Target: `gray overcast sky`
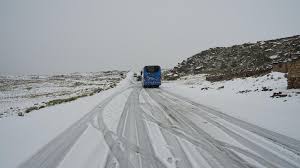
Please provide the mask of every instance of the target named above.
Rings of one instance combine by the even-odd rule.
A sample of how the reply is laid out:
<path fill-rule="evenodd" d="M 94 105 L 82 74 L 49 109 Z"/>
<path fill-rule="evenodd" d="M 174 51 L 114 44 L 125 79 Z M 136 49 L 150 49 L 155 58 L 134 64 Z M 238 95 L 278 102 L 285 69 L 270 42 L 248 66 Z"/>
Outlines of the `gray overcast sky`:
<path fill-rule="evenodd" d="M 182 60 L 205 49 L 218 46 L 228 46 L 245 42 L 254 42 L 258 40 L 263 40 L 300 34 L 300 0 L 294 0 L 170 0 L 0 0 L 0 73 L 48 73 L 84 71 L 94 71 L 116 69 L 128 69 L 140 67 L 146 64 L 159 64 L 163 67 L 172 67 Z"/>

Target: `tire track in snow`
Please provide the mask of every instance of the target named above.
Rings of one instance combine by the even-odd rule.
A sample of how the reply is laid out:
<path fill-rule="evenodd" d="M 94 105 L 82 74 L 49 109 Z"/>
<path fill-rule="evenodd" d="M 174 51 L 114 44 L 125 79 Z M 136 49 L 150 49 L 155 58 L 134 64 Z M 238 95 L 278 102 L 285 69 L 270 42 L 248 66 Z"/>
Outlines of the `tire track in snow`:
<path fill-rule="evenodd" d="M 242 128 L 272 141 L 277 144 L 284 147 L 289 150 L 300 156 L 300 141 L 295 139 L 266 129 L 247 122 L 241 120 L 237 118 L 230 116 L 226 114 L 203 105 L 192 101 L 188 99 L 165 90 L 162 90 L 163 92 L 173 96 L 192 105 L 205 111 L 221 118 Z"/>
<path fill-rule="evenodd" d="M 219 123 L 220 122 L 215 120 L 217 119 L 212 118 L 208 115 L 204 115 L 206 114 L 202 112 L 206 110 L 204 110 L 199 108 L 196 110 L 190 106 L 186 106 L 186 100 L 184 99 L 171 97 L 160 91 L 156 91 L 160 93 L 156 93 L 158 94 L 163 94 L 164 98 L 169 101 L 173 99 L 173 105 L 177 104 L 179 106 L 183 106 L 187 107 L 185 109 L 181 109 L 181 111 L 187 114 L 189 113 L 193 113 L 205 119 L 228 134 L 232 137 L 237 140 L 242 144 L 246 146 L 250 149 L 260 154 L 261 158 L 262 157 L 266 160 L 265 164 L 267 162 L 274 165 L 271 167 L 276 167 L 274 164 L 279 165 L 278 167 L 298 167 L 299 165 L 299 157 L 294 160 L 294 162 L 291 162 L 284 159 L 279 155 L 279 156 L 269 151 L 249 140 L 231 130 Z M 257 130 L 260 128 L 256 126 L 253 128 L 246 127 L 249 128 L 246 130 L 252 130 L 251 132 L 261 132 L 261 130 Z M 253 155 L 247 155 L 251 158 L 263 164 L 264 163 L 257 157 L 253 157 Z M 280 136 L 280 137 L 282 141 L 284 136 Z M 199 110 L 203 110 L 201 112 L 197 112 L 198 109 Z M 287 141 L 291 140 L 288 136 Z M 288 146 L 290 144 L 285 144 L 284 146 Z M 228 115 L 226 119 L 230 118 L 229 117 Z M 234 122 L 235 125 L 238 122 Z M 237 147 L 235 147 L 235 150 L 237 150 Z M 183 102 L 185 103 L 181 103 L 181 101 Z M 245 123 L 243 126 L 246 125 Z M 267 166 L 266 164 L 263 165 Z M 280 145 L 283 146 L 282 144 Z M 241 148 L 240 151 L 242 150 Z"/>
<path fill-rule="evenodd" d="M 268 160 L 276 160 L 273 162 L 277 163 L 280 159 L 282 163 L 285 167 L 289 166 L 300 166 L 300 157 L 296 149 L 292 149 L 288 147 L 296 144 L 298 140 L 276 133 L 272 134 L 272 131 L 267 130 L 235 118 L 225 114 L 223 115 L 214 115 L 217 114 L 223 113 L 210 109 L 210 111 L 207 111 L 200 107 L 196 106 L 196 110 L 194 107 L 188 111 L 192 113 L 208 120 L 216 126 L 237 139 L 241 139 L 240 143 L 246 143 L 245 146 L 251 146 L 250 149 L 258 149 L 263 157 L 266 151 L 271 158 Z M 166 94 L 169 98 L 175 100 L 179 105 L 181 101 L 186 103 L 186 99 L 175 99 L 169 96 L 175 96 Z M 279 142 L 269 137 L 279 137 Z M 237 123 L 244 123 L 241 126 Z M 264 134 L 263 131 L 267 131 L 267 134 Z M 230 121 L 237 120 L 237 122 L 232 122 Z M 287 142 L 292 142 L 292 145 L 291 145 Z M 225 115 L 227 117 L 221 117 Z M 243 136 L 239 135 L 243 133 Z M 269 135 L 266 137 L 263 135 Z M 266 148 L 269 150 L 263 150 Z M 282 155 L 278 155 L 279 152 Z M 191 103 L 188 101 L 189 105 Z M 255 143 L 252 141 L 255 140 Z M 195 103 L 190 105 L 194 105 Z M 277 154 L 279 158 L 278 160 Z"/>
<path fill-rule="evenodd" d="M 177 167 L 192 167 L 192 166 L 186 154 L 182 148 L 179 141 L 177 137 L 167 130 L 162 127 L 159 127 L 162 134 L 166 142 L 169 147 L 170 151 L 175 159 L 176 168 Z M 165 112 L 156 105 L 143 88 L 141 95 L 145 101 L 145 108 L 148 108 L 150 113 L 152 114 L 152 116 L 157 116 L 154 118 L 157 118 L 161 121 L 156 121 L 158 120 L 151 117 L 151 121 L 161 126 L 161 123 L 165 123 L 168 125 L 172 125 L 172 123 L 169 118 L 165 117 Z M 144 114 L 147 116 L 146 112 Z"/>
<path fill-rule="evenodd" d="M 175 120 L 181 123 L 181 125 L 185 125 L 187 127 L 180 127 L 180 129 L 187 133 L 191 136 L 198 140 L 197 148 L 201 149 L 198 154 L 200 158 L 202 157 L 201 153 L 209 157 L 205 157 L 207 163 L 211 165 L 211 167 L 249 167 L 242 158 L 239 157 L 228 150 L 225 150 L 222 146 L 218 144 L 216 140 L 200 128 L 193 122 L 184 115 L 180 113 L 184 110 L 185 106 L 181 106 L 173 103 L 169 100 L 164 97 L 159 93 L 159 89 L 155 89 L 153 90 L 149 90 L 149 94 L 152 98 L 154 100 L 166 111 L 167 111 L 168 115 L 172 115 Z"/>
<path fill-rule="evenodd" d="M 147 129 L 146 129 L 143 117 L 141 116 L 142 110 L 139 106 L 138 98 L 140 90 L 140 88 L 136 87 L 129 96 L 120 119 L 117 131 L 117 134 L 114 135 L 115 139 L 111 138 L 107 139 L 107 142 L 111 148 L 111 154 L 110 154 L 105 167 L 107 168 L 111 168 L 111 165 L 117 165 L 112 163 L 116 159 L 118 163 L 119 167 L 134 167 L 141 167 L 145 168 L 150 167 L 164 168 L 166 166 L 158 160 L 154 152 L 150 141 L 149 140 Z M 114 133 L 110 132 L 112 131 L 107 130 L 107 135 L 111 134 L 112 137 Z M 103 122 L 100 119 L 99 122 Z"/>
<path fill-rule="evenodd" d="M 88 125 L 97 114 L 100 113 L 101 109 L 107 104 L 116 96 L 120 94 L 130 87 L 128 87 L 116 92 L 105 99 L 90 112 L 85 115 L 79 120 L 73 124 L 68 128 L 60 134 L 39 150 L 29 158 L 18 166 L 20 168 L 50 168 L 57 167 L 67 154 L 78 139 L 88 127 Z"/>

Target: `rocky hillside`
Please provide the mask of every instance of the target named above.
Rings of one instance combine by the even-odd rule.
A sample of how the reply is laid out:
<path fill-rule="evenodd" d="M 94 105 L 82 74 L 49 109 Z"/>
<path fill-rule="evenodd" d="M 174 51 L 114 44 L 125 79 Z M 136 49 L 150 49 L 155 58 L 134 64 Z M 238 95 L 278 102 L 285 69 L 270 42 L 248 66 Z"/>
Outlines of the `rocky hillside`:
<path fill-rule="evenodd" d="M 229 47 L 220 47 L 212 48 L 208 49 L 190 57 L 186 60 L 184 60 L 176 66 L 170 70 L 165 72 L 164 77 L 167 80 L 177 79 L 179 77 L 194 74 L 209 74 L 208 79 L 217 80 L 228 79 L 236 77 L 242 77 L 255 75 L 264 73 L 269 72 L 272 68 L 272 63 L 284 62 L 300 56 L 300 35 L 295 36 L 265 41 L 259 41 L 255 43 L 247 43 L 240 45 L 236 45 Z"/>

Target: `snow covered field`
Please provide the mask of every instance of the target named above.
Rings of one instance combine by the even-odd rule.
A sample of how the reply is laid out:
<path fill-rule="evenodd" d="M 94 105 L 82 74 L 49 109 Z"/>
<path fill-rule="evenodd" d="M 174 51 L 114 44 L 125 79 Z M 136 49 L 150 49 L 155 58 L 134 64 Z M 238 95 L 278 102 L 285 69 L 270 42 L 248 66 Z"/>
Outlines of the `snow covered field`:
<path fill-rule="evenodd" d="M 6 117 L 17 114 L 20 112 L 24 113 L 31 112 L 31 110 L 34 110 L 48 106 L 58 104 L 62 101 L 70 101 L 74 99 L 91 95 L 100 91 L 108 89 L 115 86 L 122 78 L 121 74 L 126 73 L 119 71 L 109 71 L 105 72 L 76 73 L 67 74 L 53 75 L 28 75 L 18 76 L 0 75 L 0 118 Z"/>
<path fill-rule="evenodd" d="M 81 98 L 71 102 L 59 104 L 55 106 L 44 108 L 32 113 L 28 113 L 25 118 L 14 115 L 0 119 L 0 167 L 11 168 L 18 166 L 36 152 L 38 152 L 42 147 L 61 134 L 82 118 L 84 118 L 90 112 L 97 107 L 98 104 L 106 98 L 110 96 L 117 91 L 128 85 L 125 81 L 120 83 L 120 86 L 97 93 L 94 95 Z M 102 77 L 106 80 L 101 82 L 109 81 L 109 77 L 115 82 L 114 78 L 119 79 L 119 73 L 112 76 Z M 90 135 L 90 132 L 93 132 L 93 127 L 88 127 L 89 132 L 87 134 L 95 138 L 99 137 L 97 130 L 96 134 Z M 61 165 L 71 164 L 66 159 Z M 105 141 L 99 143 L 105 146 Z M 87 150 L 93 150 L 86 146 Z M 79 156 L 77 155 L 73 157 L 73 159 Z M 84 143 L 88 142 L 90 140 L 86 140 Z M 105 152 L 103 147 L 102 151 L 100 152 Z M 73 165 L 74 165 L 79 162 L 74 162 Z M 77 161 L 81 160 L 76 159 Z"/>
<path fill-rule="evenodd" d="M 152 88 L 145 89 L 141 87 L 141 83 L 136 81 L 132 73 L 128 73 L 126 78 L 115 87 L 77 100 L 41 109 L 35 112 L 27 114 L 26 117 L 11 116 L 2 118 L 0 122 L 0 167 L 11 168 L 21 167 L 26 168 L 48 168 L 52 167 L 69 168 L 67 167 L 78 168 L 84 167 L 91 168 L 153 167 L 158 168 L 194 168 L 203 167 L 207 168 L 276 167 L 296 168 L 300 167 L 300 145 L 297 120 L 300 115 L 296 112 L 299 107 L 299 90 L 287 90 L 284 75 L 279 73 L 274 73 L 257 78 L 250 78 L 219 82 L 213 84 L 204 80 L 203 76 L 191 76 L 181 80 L 163 83 L 160 89 Z M 271 98 L 274 92 L 281 92 L 288 96 L 280 98 Z"/>
<path fill-rule="evenodd" d="M 210 107 L 243 120 L 283 134 L 300 140 L 300 131 L 299 133 L 300 124 L 299 120 L 300 116 L 300 89 L 295 89 L 287 90 L 287 80 L 283 73 L 273 72 L 272 73 L 256 78 L 252 77 L 241 79 L 240 78 L 228 81 L 223 81 L 211 83 L 211 82 L 205 80 L 205 75 L 189 76 L 180 79 L 176 81 L 166 82 L 161 86 L 162 89 L 181 95 L 189 99 Z M 282 95 L 287 95 L 286 97 L 274 98 L 270 97 L 275 93 L 282 92 Z"/>

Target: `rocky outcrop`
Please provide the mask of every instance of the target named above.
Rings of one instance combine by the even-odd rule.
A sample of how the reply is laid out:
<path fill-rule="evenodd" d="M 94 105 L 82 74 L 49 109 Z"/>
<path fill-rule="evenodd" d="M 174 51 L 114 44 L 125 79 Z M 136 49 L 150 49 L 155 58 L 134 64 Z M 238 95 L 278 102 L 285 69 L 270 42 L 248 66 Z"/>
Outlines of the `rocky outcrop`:
<path fill-rule="evenodd" d="M 211 48 L 207 50 L 203 51 L 184 60 L 176 66 L 167 72 L 164 77 L 167 79 L 175 79 L 178 77 L 184 76 L 192 74 L 198 74 L 202 73 L 209 74 L 208 79 L 219 80 L 230 79 L 236 77 L 246 77 L 268 72 L 272 69 L 272 64 L 280 62 L 287 62 L 291 60 L 292 56 L 296 54 L 300 54 L 300 37 L 298 34 L 297 36 L 265 41 L 259 41 L 255 43 L 247 43 L 240 45 L 235 45 L 231 47 L 221 47 Z M 174 78 L 172 77 L 177 76 Z"/>
<path fill-rule="evenodd" d="M 292 61 L 291 60 L 288 70 L 288 89 L 293 89 L 300 88 L 300 57 L 296 59 Z"/>

